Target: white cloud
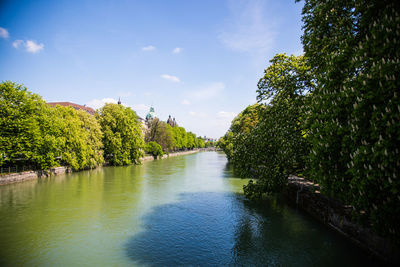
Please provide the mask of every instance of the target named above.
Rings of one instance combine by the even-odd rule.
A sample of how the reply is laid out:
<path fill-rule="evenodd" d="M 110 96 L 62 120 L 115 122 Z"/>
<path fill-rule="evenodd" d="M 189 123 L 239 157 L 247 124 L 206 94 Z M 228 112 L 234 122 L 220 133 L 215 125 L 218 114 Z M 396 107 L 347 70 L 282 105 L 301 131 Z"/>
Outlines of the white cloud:
<path fill-rule="evenodd" d="M 44 49 L 44 44 L 39 44 L 32 40 L 27 40 L 24 44 L 27 52 L 33 53 L 37 53 Z"/>
<path fill-rule="evenodd" d="M 175 47 L 177 48 L 173 49 L 172 53 L 177 54 L 181 52 L 182 50 L 183 49 L 179 47 Z"/>
<path fill-rule="evenodd" d="M 189 100 L 185 99 L 182 101 L 183 106 L 184 105 L 190 105 L 191 104 Z"/>
<path fill-rule="evenodd" d="M 115 105 L 118 101 L 116 99 L 110 98 L 104 98 L 102 99 L 94 99 L 88 102 L 87 105 L 87 106 L 91 107 L 95 109 L 98 109 L 102 107 L 107 103 L 115 103 Z"/>
<path fill-rule="evenodd" d="M 164 79 L 174 82 L 180 82 L 180 79 L 178 77 L 171 75 L 166 74 L 162 74 L 161 77 Z"/>
<path fill-rule="evenodd" d="M 145 51 L 152 51 L 156 49 L 156 47 L 151 45 L 143 47 L 142 46 L 142 50 Z"/>
<path fill-rule="evenodd" d="M 144 104 L 136 104 L 132 106 L 132 109 L 136 111 L 149 111 L 150 107 Z"/>
<path fill-rule="evenodd" d="M 225 88 L 225 84 L 221 82 L 216 82 L 206 86 L 193 91 L 190 91 L 188 94 L 190 97 L 195 99 L 200 100 L 209 99 L 215 97 L 221 93 L 224 89 Z"/>
<path fill-rule="evenodd" d="M 22 40 L 15 40 L 12 44 L 14 48 L 20 48 L 18 47 L 24 43 L 24 41 Z"/>
<path fill-rule="evenodd" d="M 220 40 L 228 47 L 233 50 L 242 51 L 267 51 L 272 47 L 276 35 L 273 22 L 266 20 L 268 19 L 267 12 L 264 1 L 231 1 L 231 16 L 228 20 L 224 28 L 219 35 Z"/>
<path fill-rule="evenodd" d="M 7 29 L 0 27 L 0 38 L 4 38 L 5 39 L 9 38 L 9 33 Z"/>

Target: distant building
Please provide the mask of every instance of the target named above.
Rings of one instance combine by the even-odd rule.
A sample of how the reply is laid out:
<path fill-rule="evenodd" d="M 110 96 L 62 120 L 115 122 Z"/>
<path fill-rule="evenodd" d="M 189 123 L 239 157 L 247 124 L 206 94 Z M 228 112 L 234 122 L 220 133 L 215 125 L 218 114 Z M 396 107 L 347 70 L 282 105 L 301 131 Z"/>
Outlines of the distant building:
<path fill-rule="evenodd" d="M 96 114 L 95 113 L 95 110 L 92 108 L 88 107 L 85 105 L 81 105 L 69 102 L 49 102 L 46 104 L 48 104 L 53 107 L 55 107 L 57 105 L 64 106 L 68 107 L 68 106 L 72 107 L 77 110 L 83 110 L 87 112 L 92 115 Z"/>
<path fill-rule="evenodd" d="M 151 105 L 150 110 L 146 116 L 146 122 L 153 120 L 156 116 L 155 113 L 154 109 Z"/>
<path fill-rule="evenodd" d="M 172 127 L 178 126 L 177 125 L 175 118 L 172 119 L 171 115 L 169 115 L 169 117 L 167 121 L 168 124 Z"/>

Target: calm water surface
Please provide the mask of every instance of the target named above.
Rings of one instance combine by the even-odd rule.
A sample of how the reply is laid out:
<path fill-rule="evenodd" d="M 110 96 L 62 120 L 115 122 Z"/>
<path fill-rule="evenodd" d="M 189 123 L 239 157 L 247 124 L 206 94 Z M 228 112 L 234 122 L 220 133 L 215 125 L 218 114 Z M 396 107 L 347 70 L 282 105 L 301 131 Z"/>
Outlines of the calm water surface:
<path fill-rule="evenodd" d="M 149 162 L 145 162 L 142 166 L 107 167 L 28 182 L 0 187 L 0 266 L 240 266 L 263 266 L 268 265 L 291 266 L 364 266 L 370 264 L 368 256 L 338 235 L 288 205 L 281 198 L 272 199 L 261 206 L 246 202 L 241 194 L 245 180 L 235 178 L 229 168 L 224 154 L 216 152 L 204 152 L 195 154 Z"/>

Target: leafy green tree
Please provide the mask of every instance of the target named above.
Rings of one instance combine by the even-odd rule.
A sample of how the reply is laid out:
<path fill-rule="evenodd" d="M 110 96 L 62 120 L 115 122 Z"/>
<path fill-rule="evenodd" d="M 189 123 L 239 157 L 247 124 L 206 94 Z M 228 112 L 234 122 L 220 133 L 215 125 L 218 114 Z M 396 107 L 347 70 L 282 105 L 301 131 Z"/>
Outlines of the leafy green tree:
<path fill-rule="evenodd" d="M 55 156 L 54 154 L 57 149 L 57 140 L 51 135 L 51 131 L 47 131 L 51 126 L 53 118 L 51 111 L 41 97 L 28 91 L 26 87 L 7 81 L 0 84 L 0 165 L 11 165 L 16 164 L 22 160 L 26 164 L 33 164 L 44 169 L 56 165 Z"/>
<path fill-rule="evenodd" d="M 99 166 L 104 163 L 103 152 L 103 145 L 102 141 L 103 135 L 100 125 L 96 118 L 85 111 L 81 110 L 77 110 L 77 114 L 81 122 L 81 126 L 85 133 L 84 137 L 84 141 L 86 144 L 86 150 L 87 158 L 85 164 L 84 163 L 85 168 L 93 168 Z"/>
<path fill-rule="evenodd" d="M 26 165 L 34 165 L 38 168 L 43 169 L 59 165 L 58 159 L 63 164 L 71 167 L 76 170 L 85 168 L 98 166 L 103 162 L 101 136 L 100 128 L 95 118 L 83 111 L 77 111 L 70 107 L 64 107 L 58 106 L 54 109 L 48 105 L 37 95 L 31 93 L 24 87 L 11 82 L 5 82 L 0 84 L 1 92 L 0 104 L 1 108 L 0 125 L 0 151 L 2 163 L 12 165 L 22 163 Z"/>
<path fill-rule="evenodd" d="M 390 237 L 400 243 L 400 204 L 400 158 L 399 154 L 400 142 L 400 103 L 399 92 L 400 54 L 399 45 L 400 5 L 398 1 L 378 0 L 368 1 L 306 0 L 303 10 L 304 34 L 302 38 L 305 53 L 316 74 L 317 86 L 313 94 L 309 123 L 311 129 L 309 139 L 312 145 L 312 152 L 310 156 L 310 177 L 321 184 L 323 192 L 354 206 L 354 215 L 366 224 L 372 226 L 381 233 Z"/>
<path fill-rule="evenodd" d="M 143 154 L 144 140 L 143 142 L 142 130 L 136 114 L 131 108 L 116 104 L 108 103 L 99 110 L 96 116 L 100 124 L 103 134 L 103 140 L 105 159 L 109 161 L 110 164 L 115 165 L 125 165 L 133 163 L 140 163 L 140 158 Z"/>
<path fill-rule="evenodd" d="M 250 105 L 247 107 L 235 117 L 231 123 L 230 131 L 235 135 L 241 133 L 249 133 L 259 121 L 260 115 L 265 108 L 265 106 L 257 103 L 257 104 Z"/>
<path fill-rule="evenodd" d="M 179 127 L 175 126 L 177 127 L 172 127 L 173 136 L 175 141 L 175 148 L 179 150 L 183 149 L 187 147 L 187 134 L 184 128 L 183 127 Z"/>
<path fill-rule="evenodd" d="M 161 121 L 157 118 L 152 119 L 148 124 L 148 129 L 146 133 L 145 138 L 146 142 L 150 142 L 153 141 L 157 143 L 162 147 L 164 152 L 168 153 L 172 151 L 175 145 L 175 141 L 173 133 L 173 129 L 168 123 Z"/>
<path fill-rule="evenodd" d="M 157 143 L 153 141 L 149 141 L 151 142 L 146 143 L 145 148 L 145 152 L 150 154 L 153 155 L 154 158 L 157 159 L 157 157 L 162 157 L 164 154 L 161 146 Z"/>
<path fill-rule="evenodd" d="M 197 139 L 195 134 L 191 132 L 187 132 L 187 147 L 188 149 L 192 149 L 196 147 L 196 139 Z"/>
<path fill-rule="evenodd" d="M 309 152 L 309 143 L 305 137 L 307 130 L 304 126 L 304 116 L 310 100 L 308 94 L 312 91 L 314 86 L 312 73 L 310 68 L 306 63 L 303 57 L 289 56 L 282 54 L 278 54 L 270 60 L 271 64 L 265 71 L 264 75 L 258 83 L 257 97 L 259 102 L 265 102 L 265 104 L 256 104 L 248 107 L 233 120 L 230 130 L 220 142 L 219 146 L 223 148 L 233 165 L 236 172 L 239 176 L 257 178 L 257 183 L 251 181 L 244 189 L 245 195 L 250 198 L 258 198 L 267 193 L 280 191 L 287 182 L 288 175 L 300 172 L 304 169 L 306 156 Z"/>
<path fill-rule="evenodd" d="M 204 140 L 200 137 L 197 137 L 196 140 L 196 147 L 199 148 L 204 148 L 205 146 Z"/>

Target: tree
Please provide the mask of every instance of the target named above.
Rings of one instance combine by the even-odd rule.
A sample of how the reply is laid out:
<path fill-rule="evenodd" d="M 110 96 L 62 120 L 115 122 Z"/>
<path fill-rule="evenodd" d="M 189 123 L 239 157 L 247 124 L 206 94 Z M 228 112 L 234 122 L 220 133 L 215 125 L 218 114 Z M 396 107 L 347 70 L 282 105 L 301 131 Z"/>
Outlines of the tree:
<path fill-rule="evenodd" d="M 157 159 L 157 157 L 162 157 L 164 154 L 161 146 L 157 143 L 153 141 L 149 141 L 151 142 L 146 143 L 145 148 L 145 152 L 150 154 L 153 155 L 154 158 Z"/>
<path fill-rule="evenodd" d="M 175 141 L 175 148 L 179 150 L 180 150 L 187 147 L 187 134 L 184 128 L 175 126 L 176 127 L 172 127 L 173 136 Z"/>
<path fill-rule="evenodd" d="M 256 104 L 248 107 L 237 116 L 232 122 L 231 128 L 225 136 L 219 143 L 223 148 L 234 167 L 235 172 L 240 176 L 257 178 L 257 183 L 251 181 L 244 189 L 245 195 L 250 198 L 259 198 L 265 193 L 279 192 L 287 182 L 288 175 L 297 173 L 304 170 L 305 160 L 309 150 L 309 144 L 305 137 L 307 130 L 304 126 L 304 115 L 307 110 L 309 99 L 308 94 L 312 91 L 314 86 L 311 71 L 303 57 L 289 56 L 282 54 L 278 54 L 270 60 L 271 64 L 265 71 L 264 75 L 258 83 L 257 97 L 259 102 L 266 102 L 262 104 Z"/>
<path fill-rule="evenodd" d="M 153 141 L 157 143 L 162 147 L 164 152 L 167 153 L 172 151 L 175 145 L 175 140 L 173 135 L 173 131 L 171 126 L 165 122 L 161 121 L 157 118 L 152 119 L 148 124 L 148 130 L 147 130 L 145 138 L 146 142 L 150 142 Z"/>
<path fill-rule="evenodd" d="M 191 132 L 187 132 L 187 147 L 188 149 L 192 149 L 196 147 L 196 136 L 195 134 Z"/>
<path fill-rule="evenodd" d="M 400 242 L 399 200 L 400 196 L 400 158 L 399 154 L 400 140 L 400 101 L 399 94 L 400 82 L 398 78 L 400 53 L 399 47 L 400 3 L 395 1 L 381 0 L 368 1 L 306 0 L 303 10 L 304 34 L 302 38 L 305 54 L 314 70 L 318 83 L 313 95 L 309 124 L 311 129 L 309 139 L 312 145 L 312 152 L 310 156 L 310 177 L 321 184 L 323 192 L 354 206 L 354 215 L 367 225 L 371 225 L 379 232 Z"/>
<path fill-rule="evenodd" d="M 125 165 L 133 163 L 140 163 L 140 158 L 143 154 L 142 150 L 144 145 L 141 126 L 138 120 L 136 113 L 131 108 L 116 104 L 107 103 L 105 106 L 98 110 L 96 117 L 100 124 L 103 134 L 103 139 L 105 158 L 113 165 Z"/>
<path fill-rule="evenodd" d="M 199 148 L 204 148 L 205 146 L 204 140 L 200 137 L 197 137 L 196 140 L 196 147 Z"/>
<path fill-rule="evenodd" d="M 0 84 L 0 165 L 9 165 L 16 164 L 21 161 L 25 164 L 32 164 L 43 169 L 56 165 L 55 155 L 58 147 L 58 141 L 52 134 L 52 124 L 54 117 L 53 113 L 40 96 L 29 92 L 26 87 L 7 81 Z"/>
<path fill-rule="evenodd" d="M 0 107 L 0 154 L 2 154 L 0 164 L 14 165 L 15 164 L 34 165 L 38 168 L 43 169 L 59 165 L 60 161 L 64 165 L 69 166 L 76 170 L 85 168 L 98 166 L 103 162 L 101 136 L 100 128 L 95 118 L 83 111 L 77 111 L 70 107 L 63 107 L 59 106 L 53 108 L 46 104 L 38 95 L 30 93 L 25 87 L 11 82 L 5 82 L 0 85 L 1 90 Z"/>
<path fill-rule="evenodd" d="M 103 154 L 103 149 L 102 151 L 103 145 L 102 141 L 103 135 L 100 125 L 96 118 L 85 111 L 81 110 L 77 110 L 77 114 L 81 122 L 81 126 L 85 132 L 85 140 L 87 152 L 87 162 L 85 165 L 85 167 L 93 168 L 101 165 L 104 161 Z"/>

